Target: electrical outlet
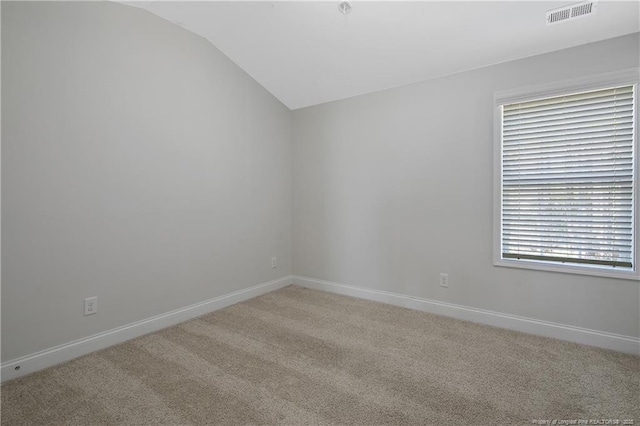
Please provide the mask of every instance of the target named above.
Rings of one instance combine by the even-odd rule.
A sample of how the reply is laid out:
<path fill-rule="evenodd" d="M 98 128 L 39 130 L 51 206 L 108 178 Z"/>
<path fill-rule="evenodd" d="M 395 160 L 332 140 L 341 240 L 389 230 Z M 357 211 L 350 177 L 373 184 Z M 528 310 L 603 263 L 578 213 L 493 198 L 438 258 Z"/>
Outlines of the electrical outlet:
<path fill-rule="evenodd" d="M 85 316 L 89 315 L 96 314 L 98 310 L 98 305 L 97 296 L 86 298 L 84 300 L 84 314 Z"/>
<path fill-rule="evenodd" d="M 277 257 L 272 257 L 271 260 L 271 267 L 273 268 L 277 268 Z"/>
<path fill-rule="evenodd" d="M 443 287 L 448 287 L 449 285 L 449 281 L 448 274 L 442 273 L 440 275 L 440 286 Z"/>

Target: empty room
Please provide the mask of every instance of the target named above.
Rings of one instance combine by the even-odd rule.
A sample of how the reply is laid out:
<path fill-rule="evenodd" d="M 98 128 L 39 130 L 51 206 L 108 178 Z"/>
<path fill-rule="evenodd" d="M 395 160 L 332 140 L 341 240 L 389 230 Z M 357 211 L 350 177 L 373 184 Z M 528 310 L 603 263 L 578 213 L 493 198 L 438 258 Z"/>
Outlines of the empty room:
<path fill-rule="evenodd" d="M 1 2 L 1 348 L 0 424 L 9 425 L 640 425 L 640 308 L 638 138 L 640 63 L 640 1 L 7 1 Z"/>

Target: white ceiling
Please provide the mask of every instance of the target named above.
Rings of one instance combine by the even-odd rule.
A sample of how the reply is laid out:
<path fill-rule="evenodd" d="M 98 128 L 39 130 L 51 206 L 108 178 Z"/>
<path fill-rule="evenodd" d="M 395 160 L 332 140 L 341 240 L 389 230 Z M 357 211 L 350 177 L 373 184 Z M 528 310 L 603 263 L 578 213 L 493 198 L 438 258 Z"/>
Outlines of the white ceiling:
<path fill-rule="evenodd" d="M 576 1 L 511 1 L 489 2 L 428 1 L 424 2 L 383 1 L 373 2 L 352 0 L 353 10 L 347 16 L 338 12 L 337 1 L 257 1 L 211 1 L 207 2 L 173 1 L 127 2 L 147 10 L 206 38 L 287 106 L 296 109 L 520 58 L 570 47 L 640 31 L 640 1 L 619 2 L 600 0 L 593 15 L 555 25 L 546 26 L 545 11 L 570 4 Z"/>

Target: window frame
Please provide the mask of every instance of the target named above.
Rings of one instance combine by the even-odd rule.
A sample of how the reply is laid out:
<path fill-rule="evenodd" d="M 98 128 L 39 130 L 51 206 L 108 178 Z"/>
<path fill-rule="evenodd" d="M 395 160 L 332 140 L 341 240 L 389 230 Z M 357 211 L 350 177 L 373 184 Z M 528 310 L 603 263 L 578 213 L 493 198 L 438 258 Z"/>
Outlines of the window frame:
<path fill-rule="evenodd" d="M 640 228 L 640 199 L 638 167 L 640 153 L 638 149 L 639 117 L 640 68 L 632 68 L 619 71 L 560 81 L 544 85 L 532 86 L 494 93 L 494 148 L 493 177 L 494 181 L 493 202 L 493 266 L 508 267 L 564 273 L 633 280 L 640 280 L 639 253 L 640 244 L 638 236 Z M 633 174 L 634 198 L 632 207 L 634 223 L 633 260 L 633 269 L 623 269 L 605 266 L 555 262 L 539 260 L 507 259 L 502 257 L 502 123 L 501 105 L 579 92 L 595 90 L 622 85 L 635 85 L 633 152 Z"/>

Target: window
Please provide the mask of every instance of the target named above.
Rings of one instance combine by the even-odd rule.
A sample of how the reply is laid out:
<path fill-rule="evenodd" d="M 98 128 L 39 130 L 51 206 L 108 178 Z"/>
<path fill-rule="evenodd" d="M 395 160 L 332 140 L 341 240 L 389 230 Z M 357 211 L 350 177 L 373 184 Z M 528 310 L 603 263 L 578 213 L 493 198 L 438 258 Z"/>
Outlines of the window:
<path fill-rule="evenodd" d="M 497 101 L 499 148 L 499 222 L 496 264 L 543 269 L 637 278 L 635 229 L 637 193 L 636 168 L 636 84 L 622 84 L 600 85 L 596 88 L 568 91 L 547 96 L 531 96 Z"/>

